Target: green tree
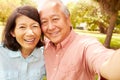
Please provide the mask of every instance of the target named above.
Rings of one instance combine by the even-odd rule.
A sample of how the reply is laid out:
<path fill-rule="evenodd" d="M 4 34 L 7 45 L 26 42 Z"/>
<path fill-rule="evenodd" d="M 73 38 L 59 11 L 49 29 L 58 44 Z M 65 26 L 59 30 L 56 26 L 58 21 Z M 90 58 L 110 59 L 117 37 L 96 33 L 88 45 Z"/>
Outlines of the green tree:
<path fill-rule="evenodd" d="M 89 25 L 86 27 L 90 30 L 97 30 L 95 29 L 99 28 L 101 33 L 105 33 L 105 30 L 107 27 L 106 28 L 107 24 L 106 16 L 105 16 L 102 14 L 101 13 L 98 3 L 93 2 L 89 3 L 87 1 L 83 0 L 84 1 L 79 1 L 76 3 L 74 3 L 72 2 L 67 5 L 70 11 L 71 15 L 71 21 L 73 25 L 74 28 L 76 28 L 76 26 L 83 22 L 85 22 Z M 101 29 L 101 24 L 103 26 Z"/>
<path fill-rule="evenodd" d="M 92 3 L 89 4 L 87 3 L 86 4 L 84 0 L 80 1 L 82 0 L 78 1 L 78 3 L 70 3 L 67 5 L 70 10 L 71 16 L 71 21 L 73 25 L 74 28 L 82 22 L 87 22 L 88 26 L 88 29 L 91 30 L 95 30 L 95 28 L 99 27 L 100 32 L 102 33 L 106 33 L 107 35 L 104 43 L 105 47 L 109 47 L 108 48 L 110 47 L 110 43 L 112 35 L 113 30 L 116 25 L 116 27 L 114 31 L 115 32 L 119 32 L 120 28 L 119 21 L 120 23 L 120 11 L 118 14 L 118 12 L 120 9 L 120 0 L 93 0 L 99 2 L 100 5 L 96 5 L 98 4 L 92 2 Z M 102 9 L 103 11 L 100 10 Z M 85 1 L 87 2 L 89 1 Z M 106 12 L 103 12 L 104 11 Z"/>
<path fill-rule="evenodd" d="M 15 7 L 19 5 L 19 2 L 16 0 L 0 0 L 0 7 L 1 5 L 0 10 L 0 21 L 5 22 L 7 18 L 11 12 Z M 13 4 L 13 2 L 14 2 L 14 3 Z"/>
<path fill-rule="evenodd" d="M 101 9 L 109 15 L 109 26 L 107 32 L 107 34 L 104 44 L 105 47 L 110 48 L 110 44 L 112 36 L 113 31 L 116 24 L 117 19 L 118 15 L 118 11 L 120 10 L 120 0 L 96 0 L 94 1 L 98 1 L 101 7 Z"/>
<path fill-rule="evenodd" d="M 0 0 L 0 22 L 4 22 L 2 23 L 6 22 L 6 21 L 8 17 L 15 8 L 22 5 L 31 5 L 36 7 L 36 3 L 31 0 Z"/>
<path fill-rule="evenodd" d="M 91 15 L 91 17 L 95 15 L 93 14 L 92 14 L 95 8 L 95 7 L 83 2 L 74 3 L 72 2 L 70 3 L 67 5 L 70 11 L 71 15 L 71 21 L 73 25 L 74 28 L 77 28 L 75 27 L 81 23 L 81 22 L 85 22 L 86 20 L 88 23 L 89 24 L 93 21 L 89 20 Z M 87 21 L 87 20 L 88 20 L 89 21 Z"/>
<path fill-rule="evenodd" d="M 23 5 L 27 5 L 25 4 L 30 5 L 37 7 L 37 3 L 36 3 L 32 0 L 19 0 L 21 1 L 20 4 Z"/>

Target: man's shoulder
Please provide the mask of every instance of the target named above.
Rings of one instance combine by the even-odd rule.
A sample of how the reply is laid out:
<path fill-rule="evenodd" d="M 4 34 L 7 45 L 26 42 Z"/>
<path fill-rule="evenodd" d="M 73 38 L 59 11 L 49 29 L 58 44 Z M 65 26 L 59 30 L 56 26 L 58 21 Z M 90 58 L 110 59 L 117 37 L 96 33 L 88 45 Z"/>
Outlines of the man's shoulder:
<path fill-rule="evenodd" d="M 80 40 L 97 40 L 97 38 L 89 35 L 81 34 L 75 33 L 77 34 L 76 37 L 77 38 Z"/>

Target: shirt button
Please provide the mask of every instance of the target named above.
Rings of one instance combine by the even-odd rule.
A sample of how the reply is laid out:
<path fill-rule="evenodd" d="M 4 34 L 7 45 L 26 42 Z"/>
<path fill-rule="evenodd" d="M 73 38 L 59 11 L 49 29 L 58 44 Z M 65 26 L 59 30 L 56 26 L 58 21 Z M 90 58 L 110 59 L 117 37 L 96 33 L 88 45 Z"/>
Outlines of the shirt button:
<path fill-rule="evenodd" d="M 58 68 L 54 68 L 54 71 L 58 70 L 56 69 Z"/>
<path fill-rule="evenodd" d="M 56 54 L 56 58 L 57 57 L 60 55 Z"/>

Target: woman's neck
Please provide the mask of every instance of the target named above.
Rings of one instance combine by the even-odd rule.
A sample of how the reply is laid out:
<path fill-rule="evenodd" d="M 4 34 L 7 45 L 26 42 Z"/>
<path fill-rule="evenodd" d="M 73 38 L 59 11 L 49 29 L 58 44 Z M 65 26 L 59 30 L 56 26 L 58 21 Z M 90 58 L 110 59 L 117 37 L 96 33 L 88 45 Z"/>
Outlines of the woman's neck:
<path fill-rule="evenodd" d="M 21 49 L 21 53 L 24 58 L 26 58 L 31 54 L 33 50 L 29 49 Z"/>

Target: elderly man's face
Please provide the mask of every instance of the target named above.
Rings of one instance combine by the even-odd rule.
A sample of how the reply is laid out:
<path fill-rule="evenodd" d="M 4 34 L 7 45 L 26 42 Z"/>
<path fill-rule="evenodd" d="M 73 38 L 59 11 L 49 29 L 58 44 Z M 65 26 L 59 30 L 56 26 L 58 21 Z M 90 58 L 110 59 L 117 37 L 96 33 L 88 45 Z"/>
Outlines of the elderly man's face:
<path fill-rule="evenodd" d="M 70 22 L 70 18 L 66 16 L 61 8 L 61 6 L 59 4 L 50 2 L 50 3 L 47 4 L 41 8 L 40 13 L 41 24 L 42 30 L 46 37 L 50 39 L 52 42 L 56 44 L 62 41 L 69 35 L 70 31 L 70 27 L 71 23 Z"/>

